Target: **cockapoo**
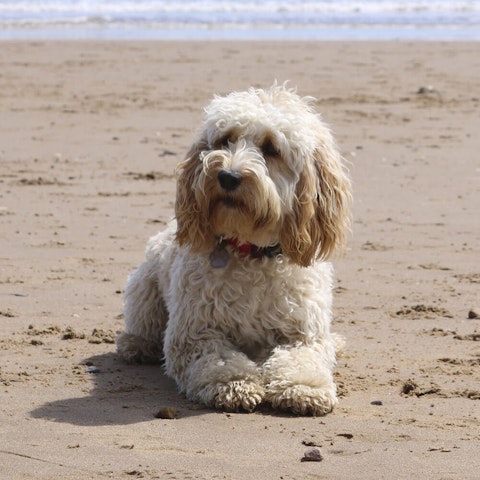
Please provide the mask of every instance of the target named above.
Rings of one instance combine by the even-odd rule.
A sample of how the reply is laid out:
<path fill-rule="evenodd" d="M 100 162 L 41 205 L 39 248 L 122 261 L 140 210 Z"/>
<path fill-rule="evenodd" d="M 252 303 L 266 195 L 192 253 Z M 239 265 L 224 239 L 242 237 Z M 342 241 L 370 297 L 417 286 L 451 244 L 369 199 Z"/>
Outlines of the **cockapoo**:
<path fill-rule="evenodd" d="M 294 90 L 274 84 L 269 90 L 255 89 L 215 97 L 207 107 L 199 136 L 178 168 L 178 180 L 174 222 L 148 242 L 145 260 L 129 277 L 125 293 L 125 332 L 117 338 L 117 351 L 128 362 L 163 362 L 167 373 L 189 399 L 229 412 L 252 411 L 261 404 L 303 415 L 325 415 L 338 403 L 333 374 L 341 338 L 330 332 L 332 309 L 332 266 L 327 260 L 335 249 L 343 245 L 349 226 L 350 182 L 330 131 L 314 111 L 312 98 L 301 98 Z"/>

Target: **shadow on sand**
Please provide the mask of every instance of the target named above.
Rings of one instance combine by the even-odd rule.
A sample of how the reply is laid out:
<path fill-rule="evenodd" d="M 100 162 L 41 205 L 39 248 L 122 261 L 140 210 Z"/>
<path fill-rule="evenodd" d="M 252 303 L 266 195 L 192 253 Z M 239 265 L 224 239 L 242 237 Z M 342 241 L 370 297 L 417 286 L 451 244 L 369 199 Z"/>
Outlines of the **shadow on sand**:
<path fill-rule="evenodd" d="M 163 374 L 161 365 L 127 365 L 113 352 L 87 358 L 82 362 L 85 369 L 96 367 L 97 373 L 90 373 L 95 387 L 86 396 L 59 400 L 47 403 L 37 408 L 31 412 L 32 417 L 48 419 L 59 422 L 85 426 L 116 425 L 132 424 L 152 420 L 160 408 L 171 407 L 176 409 L 178 418 L 211 413 L 211 409 L 199 406 L 187 400 L 177 393 L 175 383 Z"/>

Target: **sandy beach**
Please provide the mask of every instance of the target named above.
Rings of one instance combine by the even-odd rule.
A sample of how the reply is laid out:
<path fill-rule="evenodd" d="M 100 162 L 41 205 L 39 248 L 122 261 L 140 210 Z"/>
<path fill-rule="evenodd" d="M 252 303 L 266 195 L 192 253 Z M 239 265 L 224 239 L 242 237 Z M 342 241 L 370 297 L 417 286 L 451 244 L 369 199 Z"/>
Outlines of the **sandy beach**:
<path fill-rule="evenodd" d="M 0 479 L 264 479 L 478 479 L 480 470 L 480 318 L 469 318 L 480 311 L 480 161 L 480 60 L 478 43 L 339 43 L 41 42 L 1 42 L 0 63 Z M 354 223 L 346 255 L 333 261 L 336 269 L 334 330 L 345 337 L 348 345 L 335 373 L 342 398 L 334 412 L 323 418 L 305 418 L 260 411 L 252 414 L 227 414 L 203 408 L 184 399 L 158 366 L 125 366 L 115 354 L 114 335 L 123 328 L 122 295 L 127 275 L 142 259 L 146 241 L 172 218 L 175 193 L 174 170 L 196 133 L 204 105 L 215 95 L 252 86 L 269 86 L 275 79 L 296 86 L 301 94 L 314 96 L 325 121 L 331 125 L 350 170 L 354 187 Z M 322 462 L 301 462 L 304 452 L 312 444 L 321 447 Z M 177 419 L 154 418 L 161 407 L 176 407 Z"/>

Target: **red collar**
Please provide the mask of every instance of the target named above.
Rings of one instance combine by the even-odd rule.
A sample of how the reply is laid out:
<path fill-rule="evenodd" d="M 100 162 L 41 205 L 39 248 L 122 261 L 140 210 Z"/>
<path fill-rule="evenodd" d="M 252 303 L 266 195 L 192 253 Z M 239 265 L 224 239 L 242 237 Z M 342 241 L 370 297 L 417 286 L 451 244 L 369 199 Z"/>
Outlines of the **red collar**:
<path fill-rule="evenodd" d="M 221 245 L 228 246 L 242 258 L 248 257 L 258 259 L 265 257 L 271 258 L 278 255 L 282 253 L 280 243 L 273 246 L 264 247 L 260 247 L 256 245 L 249 243 L 244 243 L 240 244 L 238 238 L 230 238 L 222 240 Z"/>

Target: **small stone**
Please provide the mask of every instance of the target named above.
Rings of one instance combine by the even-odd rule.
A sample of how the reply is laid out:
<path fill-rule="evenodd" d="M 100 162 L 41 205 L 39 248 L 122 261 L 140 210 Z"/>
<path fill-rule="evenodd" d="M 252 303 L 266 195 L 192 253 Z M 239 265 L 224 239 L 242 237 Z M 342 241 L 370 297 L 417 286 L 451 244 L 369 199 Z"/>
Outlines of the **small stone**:
<path fill-rule="evenodd" d="M 316 447 L 311 447 L 305 451 L 304 455 L 301 461 L 306 462 L 319 462 L 323 460 L 323 457 L 321 453 L 320 448 Z"/>
<path fill-rule="evenodd" d="M 416 93 L 417 95 L 421 95 L 426 96 L 436 95 L 440 98 L 440 92 L 430 85 L 426 85 L 428 86 L 423 86 L 419 87 Z"/>
<path fill-rule="evenodd" d="M 100 368 L 96 366 L 92 365 L 91 366 L 87 366 L 86 370 L 86 374 L 87 373 L 97 374 L 100 373 Z"/>
<path fill-rule="evenodd" d="M 415 382 L 409 379 L 409 380 L 406 381 L 402 387 L 401 393 L 406 395 L 410 395 L 418 386 Z"/>
<path fill-rule="evenodd" d="M 163 407 L 158 410 L 158 411 L 154 416 L 156 417 L 154 418 L 167 419 L 175 419 L 177 415 L 178 411 L 175 407 Z"/>
<path fill-rule="evenodd" d="M 473 319 L 480 318 L 480 308 L 472 308 L 468 313 L 468 317 L 469 319 Z"/>
<path fill-rule="evenodd" d="M 419 95 L 423 95 L 435 92 L 435 89 L 430 85 L 426 85 L 428 86 L 423 86 L 419 87 L 416 93 Z"/>
<path fill-rule="evenodd" d="M 380 406 L 382 406 L 383 405 L 383 401 L 379 400 L 375 400 L 371 402 L 371 405 Z"/>

